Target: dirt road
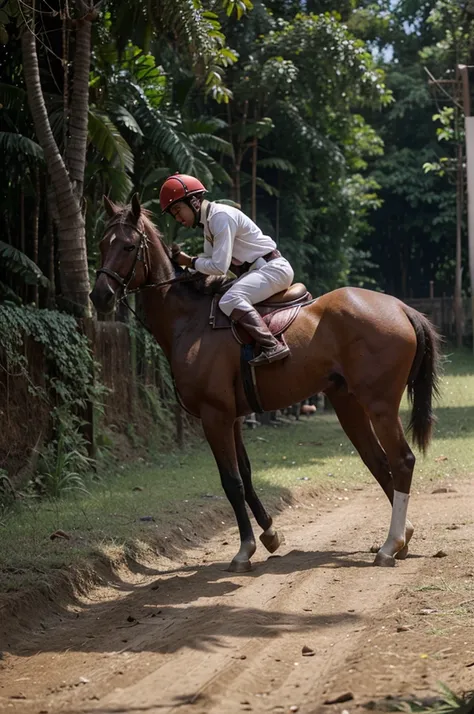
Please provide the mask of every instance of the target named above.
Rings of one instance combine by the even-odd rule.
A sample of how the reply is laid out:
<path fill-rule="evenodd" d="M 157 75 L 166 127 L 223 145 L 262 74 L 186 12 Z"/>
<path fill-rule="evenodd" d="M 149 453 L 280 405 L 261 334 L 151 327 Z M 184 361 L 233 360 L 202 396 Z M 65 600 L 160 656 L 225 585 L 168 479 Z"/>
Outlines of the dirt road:
<path fill-rule="evenodd" d="M 370 702 L 372 710 L 383 711 L 388 701 L 383 697 L 432 694 L 439 679 L 458 691 L 474 688 L 474 485 L 458 482 L 455 492 L 413 494 L 409 512 L 416 528 L 409 558 L 392 569 L 373 568 L 369 547 L 384 540 L 390 509 L 375 487 L 362 491 L 332 492 L 288 509 L 277 518 L 277 527 L 285 533 L 286 542 L 277 555 L 268 558 L 262 547 L 257 550 L 252 574 L 232 575 L 223 569 L 236 550 L 236 529 L 221 533 L 202 547 L 183 554 L 182 562 L 160 563 L 136 569 L 114 587 L 96 589 L 88 599 L 74 606 L 62 620 L 45 620 L 26 635 L 28 623 L 23 622 L 22 638 L 0 644 L 0 711 L 28 713 L 134 712 L 196 714 L 232 714 L 243 711 L 313 714 L 361 710 Z M 346 693 L 345 703 L 324 704 Z M 442 549 L 447 557 L 431 557 Z"/>

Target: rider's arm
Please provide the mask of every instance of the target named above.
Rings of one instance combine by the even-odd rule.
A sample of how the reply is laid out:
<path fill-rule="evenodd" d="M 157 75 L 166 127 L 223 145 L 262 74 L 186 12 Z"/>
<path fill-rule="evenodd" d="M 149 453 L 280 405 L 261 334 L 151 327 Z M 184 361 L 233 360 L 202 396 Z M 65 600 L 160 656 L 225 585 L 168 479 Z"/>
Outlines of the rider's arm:
<path fill-rule="evenodd" d="M 195 270 L 208 275 L 226 275 L 231 265 L 233 245 L 237 227 L 234 219 L 227 214 L 223 212 L 217 213 L 209 220 L 209 227 L 212 232 L 214 241 L 211 258 L 199 257 L 194 262 Z"/>

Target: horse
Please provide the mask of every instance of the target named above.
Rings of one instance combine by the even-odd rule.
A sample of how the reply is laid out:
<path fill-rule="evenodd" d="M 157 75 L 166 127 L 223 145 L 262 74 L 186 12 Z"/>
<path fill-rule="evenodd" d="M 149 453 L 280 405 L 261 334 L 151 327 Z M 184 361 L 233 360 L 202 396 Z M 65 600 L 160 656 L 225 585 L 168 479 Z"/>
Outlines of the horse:
<path fill-rule="evenodd" d="M 304 304 L 284 335 L 292 353 L 284 360 L 254 368 L 261 402 L 265 411 L 278 410 L 322 391 L 333 406 L 341 426 L 392 505 L 388 536 L 375 557 L 374 565 L 395 566 L 395 559 L 405 559 L 414 529 L 406 514 L 416 458 L 407 442 L 398 411 L 406 387 L 412 406 L 410 425 L 414 442 L 424 453 L 429 445 L 435 420 L 431 404 L 439 389 L 440 335 L 425 316 L 391 295 L 353 287 L 342 287 Z M 213 330 L 209 323 L 211 298 L 209 289 L 197 290 L 199 274 L 179 275 L 171 252 L 135 193 L 129 206 L 117 205 L 104 196 L 107 218 L 100 246 L 101 264 L 90 299 L 100 313 L 110 313 L 128 292 L 140 292 L 146 323 L 169 361 L 182 406 L 201 419 L 203 430 L 216 462 L 224 491 L 234 511 L 240 534 L 240 547 L 227 569 L 233 572 L 249 571 L 256 543 L 246 503 L 262 531 L 259 539 L 271 554 L 282 542 L 271 517 L 252 486 L 251 466 L 242 437 L 242 418 L 253 411 L 247 400 L 241 373 L 240 347 L 229 329 Z M 213 282 L 201 276 L 201 288 Z"/>

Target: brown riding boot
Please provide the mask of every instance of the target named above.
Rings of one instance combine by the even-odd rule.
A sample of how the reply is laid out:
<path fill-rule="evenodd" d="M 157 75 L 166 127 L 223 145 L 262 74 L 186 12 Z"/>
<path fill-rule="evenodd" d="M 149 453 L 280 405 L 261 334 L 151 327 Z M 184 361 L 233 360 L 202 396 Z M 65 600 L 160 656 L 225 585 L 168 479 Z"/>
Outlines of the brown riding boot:
<path fill-rule="evenodd" d="M 288 347 L 282 344 L 273 336 L 262 318 L 255 308 L 251 308 L 248 312 L 238 309 L 234 309 L 230 316 L 232 320 L 239 323 L 261 348 L 261 353 L 255 358 L 249 361 L 249 364 L 256 366 L 273 362 L 283 359 L 289 355 L 290 351 Z"/>

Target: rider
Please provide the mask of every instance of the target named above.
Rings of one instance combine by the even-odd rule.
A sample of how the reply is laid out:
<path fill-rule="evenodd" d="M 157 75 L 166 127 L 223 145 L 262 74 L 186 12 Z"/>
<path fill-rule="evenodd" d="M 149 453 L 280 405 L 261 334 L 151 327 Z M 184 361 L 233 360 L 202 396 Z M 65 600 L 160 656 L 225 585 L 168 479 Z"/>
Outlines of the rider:
<path fill-rule="evenodd" d="M 167 178 L 160 191 L 161 211 L 170 213 L 178 222 L 189 228 L 201 227 L 204 234 L 204 254 L 199 257 L 192 257 L 181 251 L 175 259 L 179 264 L 207 275 L 226 276 L 229 270 L 242 275 L 226 292 L 219 302 L 220 309 L 234 321 L 240 323 L 261 348 L 261 354 L 250 362 L 255 365 L 269 363 L 285 358 L 290 352 L 288 347 L 276 340 L 253 305 L 267 299 L 273 295 L 290 287 L 294 276 L 292 267 L 276 248 L 276 243 L 262 232 L 254 222 L 238 209 L 221 203 L 211 202 L 203 198 L 206 190 L 203 184 L 194 177 L 177 173 Z"/>

